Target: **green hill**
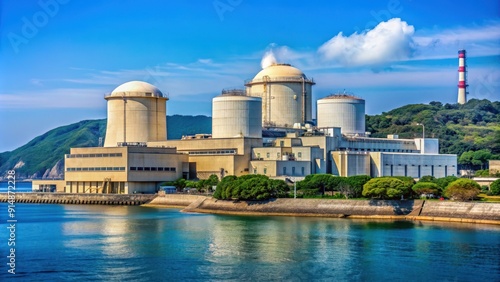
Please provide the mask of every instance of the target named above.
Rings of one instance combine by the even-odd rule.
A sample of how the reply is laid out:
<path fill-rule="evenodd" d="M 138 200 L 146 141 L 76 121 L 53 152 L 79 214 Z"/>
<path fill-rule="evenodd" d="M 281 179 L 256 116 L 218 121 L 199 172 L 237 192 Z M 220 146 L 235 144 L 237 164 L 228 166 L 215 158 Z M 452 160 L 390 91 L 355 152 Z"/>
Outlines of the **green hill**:
<path fill-rule="evenodd" d="M 422 127 L 416 123 L 424 124 L 426 138 L 439 138 L 440 146 L 440 153 L 461 155 L 463 152 L 484 149 L 490 150 L 492 154 L 500 155 L 500 102 L 491 102 L 487 100 L 472 99 L 463 105 L 455 104 L 442 104 L 438 102 L 432 102 L 428 104 L 416 104 L 408 105 L 377 115 L 366 117 L 366 130 L 372 133 L 372 137 L 384 137 L 388 134 L 398 134 L 400 138 L 414 138 L 422 136 Z"/>
<path fill-rule="evenodd" d="M 0 172 L 4 172 L 15 167 L 16 167 L 16 174 L 19 178 L 30 177 L 38 178 L 43 176 L 46 172 L 55 166 L 59 161 L 63 159 L 64 154 L 68 154 L 71 147 L 87 147 L 98 146 L 99 142 L 99 137 L 104 137 L 106 129 L 106 119 L 99 120 L 87 120 L 53 129 L 44 134 L 37 137 L 32 140 L 25 145 L 12 151 L 0 153 Z M 188 116 L 175 115 L 171 116 L 167 116 L 168 130 L 168 139 L 179 139 L 184 135 L 188 135 L 198 133 L 211 133 L 211 118 L 206 116 Z"/>

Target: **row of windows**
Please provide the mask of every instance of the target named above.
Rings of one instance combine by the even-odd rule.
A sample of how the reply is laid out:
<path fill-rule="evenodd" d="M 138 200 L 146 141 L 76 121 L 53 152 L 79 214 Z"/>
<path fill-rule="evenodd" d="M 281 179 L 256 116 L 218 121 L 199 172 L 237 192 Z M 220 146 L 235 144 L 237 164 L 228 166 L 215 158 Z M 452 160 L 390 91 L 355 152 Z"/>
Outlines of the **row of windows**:
<path fill-rule="evenodd" d="M 170 171 L 174 172 L 176 171 L 176 167 L 130 167 L 130 170 L 133 171 Z"/>
<path fill-rule="evenodd" d="M 74 168 L 68 167 L 67 169 L 66 167 L 66 171 L 125 171 L 125 167 L 80 167 Z"/>
<path fill-rule="evenodd" d="M 188 153 L 191 155 L 227 155 L 236 154 L 236 150 L 218 150 L 216 151 L 192 151 Z"/>
<path fill-rule="evenodd" d="M 122 153 L 104 153 L 102 154 L 66 154 L 66 158 L 86 158 L 103 157 L 122 157 Z"/>
<path fill-rule="evenodd" d="M 390 149 L 366 149 L 366 151 L 381 152 L 404 152 L 409 153 L 418 152 L 413 150 L 408 150 Z M 339 148 L 348 151 L 365 151 L 365 149 L 351 148 Z"/>
<path fill-rule="evenodd" d="M 291 174 L 287 174 L 287 167 L 283 167 L 283 174 L 281 175 L 288 175 L 293 176 L 297 175 L 296 172 L 296 167 L 292 167 L 291 170 Z M 300 174 L 298 175 L 303 176 L 305 175 L 305 167 L 301 167 L 300 170 L 301 168 Z M 254 168 L 253 171 L 254 174 L 258 174 L 258 169 L 256 168 Z M 263 174 L 266 175 L 267 173 L 267 168 L 263 168 Z"/>
<path fill-rule="evenodd" d="M 266 158 L 270 158 L 271 157 L 271 153 L 269 152 L 266 153 Z M 277 152 L 276 155 L 278 159 L 281 158 L 281 153 L 279 152 Z M 298 158 L 302 158 L 302 152 L 298 152 L 297 155 Z M 289 154 L 285 153 L 285 155 L 290 155 L 288 156 L 293 157 L 296 155 L 294 154 Z M 257 158 L 259 159 L 261 158 L 261 154 L 259 153 L 257 153 Z"/>

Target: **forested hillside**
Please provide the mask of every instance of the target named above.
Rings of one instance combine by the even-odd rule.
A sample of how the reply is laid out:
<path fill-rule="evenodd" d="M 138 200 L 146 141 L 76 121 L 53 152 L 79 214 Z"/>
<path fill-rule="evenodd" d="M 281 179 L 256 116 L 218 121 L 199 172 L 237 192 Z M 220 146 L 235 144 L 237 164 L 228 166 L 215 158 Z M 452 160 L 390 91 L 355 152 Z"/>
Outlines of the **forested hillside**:
<path fill-rule="evenodd" d="M 439 138 L 440 146 L 440 153 L 455 154 L 460 155 L 465 152 L 485 149 L 490 150 L 492 154 L 500 155 L 500 102 L 491 102 L 487 100 L 472 99 L 463 105 L 455 104 L 443 104 L 439 102 L 432 102 L 428 104 L 416 104 L 408 105 L 377 115 L 366 117 L 366 125 L 367 131 L 371 132 L 373 137 L 384 137 L 388 134 L 399 134 L 399 138 L 413 138 L 422 136 L 422 126 L 416 124 L 419 123 L 425 125 L 425 133 L 427 138 Z"/>

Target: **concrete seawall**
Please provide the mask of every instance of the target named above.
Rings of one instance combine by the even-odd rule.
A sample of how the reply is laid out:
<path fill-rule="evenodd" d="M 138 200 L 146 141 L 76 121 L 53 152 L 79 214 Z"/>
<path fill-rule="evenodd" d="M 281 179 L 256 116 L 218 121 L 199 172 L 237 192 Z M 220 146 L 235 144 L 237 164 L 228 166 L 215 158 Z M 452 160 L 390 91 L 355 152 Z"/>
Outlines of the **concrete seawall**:
<path fill-rule="evenodd" d="M 193 212 L 223 214 L 256 215 L 306 216 L 379 219 L 396 219 L 457 222 L 500 224 L 500 203 L 408 200 L 403 201 L 393 200 L 348 200 L 326 199 L 275 199 L 267 201 L 225 201 L 199 195 L 171 194 L 162 195 L 144 194 L 122 195 L 98 194 L 33 193 L 15 193 L 15 203 L 81 204 L 120 205 L 142 205 L 184 208 L 184 212 Z M 8 197 L 7 193 L 0 193 L 0 202 L 8 202 Z"/>
<path fill-rule="evenodd" d="M 192 204 L 201 199 L 203 200 L 208 198 L 205 196 L 198 195 L 176 194 L 166 194 L 162 195 L 160 194 L 147 204 L 147 205 L 152 206 L 158 206 L 181 207 L 187 207 Z"/>
<path fill-rule="evenodd" d="M 157 196 L 153 194 L 133 194 L 129 195 L 113 194 L 80 194 L 58 193 L 15 193 L 15 203 L 36 203 L 59 204 L 86 204 L 109 205 L 141 205 L 149 202 Z M 8 193 L 0 193 L 0 202 L 8 202 Z"/>
<path fill-rule="evenodd" d="M 369 218 L 373 217 L 384 218 L 402 218 L 416 208 L 423 204 L 421 200 L 410 201 L 360 200 L 338 200 L 316 199 L 275 199 L 268 201 L 240 201 L 221 201 L 211 198 L 207 198 L 197 204 L 193 204 L 185 208 L 184 211 L 195 212 L 223 213 L 228 214 L 254 214 L 277 215 L 319 216 L 326 217 L 346 217 Z"/>

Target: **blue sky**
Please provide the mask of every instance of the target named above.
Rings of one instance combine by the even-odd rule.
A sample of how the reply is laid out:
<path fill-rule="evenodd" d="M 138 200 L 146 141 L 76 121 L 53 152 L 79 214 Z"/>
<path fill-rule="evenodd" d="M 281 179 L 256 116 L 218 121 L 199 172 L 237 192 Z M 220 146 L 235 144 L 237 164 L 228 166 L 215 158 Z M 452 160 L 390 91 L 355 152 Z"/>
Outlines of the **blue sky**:
<path fill-rule="evenodd" d="M 142 80 L 152 83 L 169 95 L 166 114 L 211 115 L 211 99 L 225 88 L 242 88 L 244 80 L 252 78 L 260 69 L 263 58 L 272 55 L 279 63 L 291 63 L 317 82 L 313 90 L 313 98 L 317 99 L 344 89 L 366 99 L 367 114 L 377 114 L 406 104 L 436 101 L 455 104 L 457 97 L 457 50 L 467 49 L 469 98 L 500 100 L 500 5 L 498 1 L 419 1 L 413 0 L 355 1 L 252 1 L 246 0 L 144 1 L 111 0 L 101 3 L 77 0 L 51 0 L 25 1 L 5 0 L 0 3 L 0 121 L 2 125 L 0 136 L 0 152 L 17 148 L 37 136 L 53 128 L 86 119 L 106 118 L 106 104 L 103 96 L 121 84 L 131 80 Z"/>

